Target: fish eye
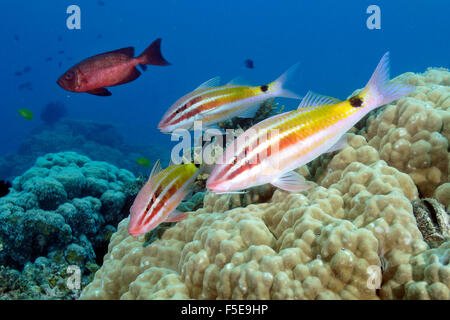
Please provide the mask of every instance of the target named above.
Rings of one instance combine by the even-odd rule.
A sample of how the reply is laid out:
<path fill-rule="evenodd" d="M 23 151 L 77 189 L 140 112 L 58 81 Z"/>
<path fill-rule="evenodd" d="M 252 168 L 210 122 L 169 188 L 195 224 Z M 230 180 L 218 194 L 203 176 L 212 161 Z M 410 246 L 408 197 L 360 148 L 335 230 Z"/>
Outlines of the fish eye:
<path fill-rule="evenodd" d="M 65 74 L 65 79 L 68 80 L 72 80 L 73 78 L 73 73 L 71 72 L 69 72 Z"/>

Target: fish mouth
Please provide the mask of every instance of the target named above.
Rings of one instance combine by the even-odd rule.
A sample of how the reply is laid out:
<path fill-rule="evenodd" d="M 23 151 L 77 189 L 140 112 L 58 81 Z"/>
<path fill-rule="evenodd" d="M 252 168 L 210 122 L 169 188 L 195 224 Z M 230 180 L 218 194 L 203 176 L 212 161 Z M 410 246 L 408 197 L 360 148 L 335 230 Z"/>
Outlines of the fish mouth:
<path fill-rule="evenodd" d="M 61 87 L 64 88 L 63 85 L 62 81 L 63 80 L 59 79 L 55 82 Z"/>
<path fill-rule="evenodd" d="M 146 232 L 141 232 L 143 231 L 137 228 L 129 227 L 128 231 L 129 235 L 134 236 L 132 237 L 137 237 L 145 233 Z"/>

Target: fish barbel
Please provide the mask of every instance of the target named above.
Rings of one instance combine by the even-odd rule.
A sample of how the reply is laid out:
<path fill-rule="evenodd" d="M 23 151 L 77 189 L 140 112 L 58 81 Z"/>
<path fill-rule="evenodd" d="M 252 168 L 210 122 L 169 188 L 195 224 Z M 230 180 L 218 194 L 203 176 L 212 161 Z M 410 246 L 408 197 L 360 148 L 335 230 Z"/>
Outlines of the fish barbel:
<path fill-rule="evenodd" d="M 213 192 L 221 193 L 245 189 L 251 187 L 269 183 L 281 189 L 294 192 L 304 190 L 310 187 L 300 174 L 293 171 L 303 165 L 308 163 L 324 153 L 338 150 L 346 146 L 345 133 L 370 111 L 402 97 L 413 91 L 413 87 L 389 81 L 389 53 L 385 53 L 365 88 L 345 101 L 340 101 L 334 98 L 318 95 L 309 92 L 304 98 L 296 110 L 269 118 L 255 125 L 236 138 L 227 148 L 217 163 L 207 181 L 207 188 Z"/>

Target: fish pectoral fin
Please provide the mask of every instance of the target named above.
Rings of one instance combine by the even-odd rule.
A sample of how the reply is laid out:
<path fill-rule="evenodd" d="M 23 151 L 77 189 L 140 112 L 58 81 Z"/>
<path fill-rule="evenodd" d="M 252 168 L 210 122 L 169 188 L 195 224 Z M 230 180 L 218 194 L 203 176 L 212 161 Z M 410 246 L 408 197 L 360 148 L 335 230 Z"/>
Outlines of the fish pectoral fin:
<path fill-rule="evenodd" d="M 176 222 L 180 221 L 184 219 L 188 216 L 189 212 L 181 212 L 176 209 L 170 213 L 164 221 L 165 222 Z"/>
<path fill-rule="evenodd" d="M 133 68 L 131 72 L 126 77 L 116 84 L 114 85 L 119 85 L 123 84 L 128 83 L 137 79 L 141 74 L 141 73 L 136 67 L 134 68 Z"/>
<path fill-rule="evenodd" d="M 249 105 L 249 106 L 244 109 L 244 110 L 241 114 L 237 115 L 237 117 L 242 118 L 254 118 L 256 113 L 259 109 L 261 106 L 263 104 L 259 102 L 259 103 Z"/>
<path fill-rule="evenodd" d="M 348 146 L 348 138 L 346 134 L 344 134 L 331 148 L 327 151 L 328 153 L 340 150 Z"/>
<path fill-rule="evenodd" d="M 335 104 L 340 102 L 340 100 L 336 98 L 317 94 L 311 91 L 308 91 L 308 92 L 304 97 L 299 105 L 297 109 L 301 109 L 307 107 L 317 106 L 322 105 L 330 105 Z"/>
<path fill-rule="evenodd" d="M 215 77 L 206 81 L 197 87 L 194 91 L 196 90 L 205 89 L 213 87 L 217 87 L 220 84 L 221 78 L 218 76 Z"/>
<path fill-rule="evenodd" d="M 306 190 L 310 188 L 312 188 L 311 187 L 304 178 L 304 177 L 294 171 L 291 171 L 284 174 L 273 181 L 270 183 L 276 187 L 286 191 L 293 192 L 297 192 Z"/>
<path fill-rule="evenodd" d="M 103 87 L 104 88 L 99 88 L 92 90 L 86 92 L 93 95 L 102 96 L 110 96 L 112 95 L 110 91 L 107 89 Z"/>

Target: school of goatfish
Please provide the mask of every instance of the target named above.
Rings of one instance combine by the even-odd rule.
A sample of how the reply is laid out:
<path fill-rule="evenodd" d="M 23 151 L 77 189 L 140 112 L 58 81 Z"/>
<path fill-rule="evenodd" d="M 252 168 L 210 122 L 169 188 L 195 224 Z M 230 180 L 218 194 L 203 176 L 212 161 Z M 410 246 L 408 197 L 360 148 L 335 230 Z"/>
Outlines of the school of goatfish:
<path fill-rule="evenodd" d="M 269 183 L 287 192 L 298 192 L 310 188 L 310 184 L 295 170 L 325 153 L 342 149 L 347 145 L 345 133 L 371 111 L 398 99 L 412 92 L 415 87 L 389 80 L 389 53 L 385 53 L 365 87 L 344 101 L 310 92 L 303 97 L 297 109 L 270 117 L 254 125 L 238 136 L 224 151 L 209 174 L 206 184 L 207 189 L 215 193 L 240 193 L 249 188 Z M 191 92 L 178 99 L 166 112 L 159 123 L 158 128 L 161 132 L 174 134 L 178 129 L 193 130 L 195 121 L 201 121 L 203 130 L 217 128 L 217 124 L 233 117 L 252 118 L 262 103 L 269 99 L 277 97 L 300 99 L 299 95 L 288 88 L 288 84 L 298 71 L 298 62 L 270 84 L 255 86 L 246 85 L 239 79 L 220 86 L 220 78 L 216 77 L 205 82 Z M 192 163 L 171 164 L 163 170 L 159 161 L 154 165 L 148 181 L 139 192 L 130 210 L 129 235 L 137 236 L 147 233 L 163 222 L 175 222 L 184 219 L 189 213 L 177 211 L 177 207 L 190 193 L 195 180 L 199 174 L 207 170 Z M 84 60 L 72 67 L 59 78 L 57 83 L 66 90 L 104 96 L 112 95 L 105 87 L 123 84 L 134 80 L 141 75 L 136 66 L 145 71 L 147 64 L 163 66 L 169 64 L 163 57 L 160 50 L 161 39 L 156 39 L 139 57 L 134 57 L 134 51 L 132 47 L 104 53 Z M 136 162 L 145 167 L 151 165 L 147 158 L 138 158 Z M 28 119 L 31 114 L 22 108 L 20 114 Z"/>

